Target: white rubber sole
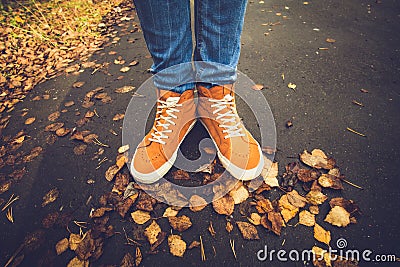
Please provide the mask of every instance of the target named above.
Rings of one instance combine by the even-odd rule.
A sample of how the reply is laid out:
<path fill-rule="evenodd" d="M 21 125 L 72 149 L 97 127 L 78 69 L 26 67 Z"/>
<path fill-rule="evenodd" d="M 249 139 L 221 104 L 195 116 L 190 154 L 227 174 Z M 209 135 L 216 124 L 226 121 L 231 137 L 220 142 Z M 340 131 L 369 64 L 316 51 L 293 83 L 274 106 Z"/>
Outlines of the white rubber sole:
<path fill-rule="evenodd" d="M 196 122 L 196 118 L 191 125 L 189 127 L 187 132 L 182 139 L 177 148 L 174 152 L 171 158 L 158 169 L 152 172 L 147 174 L 141 173 L 134 168 L 133 159 L 131 162 L 130 171 L 132 175 L 136 181 L 141 183 L 148 184 L 154 183 L 161 179 L 172 167 L 176 160 L 178 151 L 181 144 L 191 130 L 194 126 Z M 136 149 L 133 157 L 134 159 L 137 151 L 137 147 Z"/>
<path fill-rule="evenodd" d="M 264 160 L 263 156 L 262 151 L 259 145 L 257 144 L 260 156 L 259 163 L 255 168 L 247 170 L 246 169 L 242 169 L 235 165 L 231 162 L 225 157 L 223 156 L 211 135 L 208 130 L 205 124 L 200 120 L 200 121 L 209 134 L 217 150 L 217 154 L 220 161 L 223 167 L 234 177 L 239 180 L 246 181 L 248 181 L 254 179 L 260 175 L 263 169 L 264 165 Z"/>

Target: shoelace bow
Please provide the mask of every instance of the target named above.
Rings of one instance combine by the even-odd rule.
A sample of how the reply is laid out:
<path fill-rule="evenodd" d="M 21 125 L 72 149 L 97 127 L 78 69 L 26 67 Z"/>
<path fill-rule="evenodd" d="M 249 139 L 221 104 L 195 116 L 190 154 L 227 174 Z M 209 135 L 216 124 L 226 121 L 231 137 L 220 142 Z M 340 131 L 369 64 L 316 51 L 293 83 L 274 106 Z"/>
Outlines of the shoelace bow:
<path fill-rule="evenodd" d="M 210 106 L 215 109 L 212 114 L 219 114 L 216 118 L 217 120 L 221 120 L 222 124 L 219 124 L 219 127 L 224 128 L 223 133 L 228 133 L 224 137 L 225 139 L 233 137 L 241 136 L 245 136 L 245 132 L 244 134 L 241 126 L 240 128 L 241 123 L 236 121 L 237 115 L 234 111 L 234 108 L 230 105 L 234 104 L 234 98 L 230 94 L 226 94 L 223 99 L 213 99 L 209 98 L 208 100 L 213 103 L 215 103 Z M 224 113 L 218 113 L 223 110 L 225 109 L 229 110 Z"/>
<path fill-rule="evenodd" d="M 178 104 L 180 97 L 170 97 L 165 101 L 161 100 L 157 100 L 158 103 L 157 108 L 156 115 L 160 114 L 155 120 L 155 124 L 153 127 L 154 133 L 151 134 L 152 138 L 147 139 L 150 141 L 156 142 L 164 145 L 166 142 L 161 139 L 167 139 L 169 136 L 165 134 L 173 131 L 170 129 L 168 129 L 170 125 L 177 125 L 172 119 L 176 119 L 178 117 L 173 112 L 180 112 L 180 110 L 175 108 L 176 107 L 182 106 L 182 104 Z M 164 110 L 167 116 L 162 115 Z M 163 120 L 163 123 L 160 121 Z"/>

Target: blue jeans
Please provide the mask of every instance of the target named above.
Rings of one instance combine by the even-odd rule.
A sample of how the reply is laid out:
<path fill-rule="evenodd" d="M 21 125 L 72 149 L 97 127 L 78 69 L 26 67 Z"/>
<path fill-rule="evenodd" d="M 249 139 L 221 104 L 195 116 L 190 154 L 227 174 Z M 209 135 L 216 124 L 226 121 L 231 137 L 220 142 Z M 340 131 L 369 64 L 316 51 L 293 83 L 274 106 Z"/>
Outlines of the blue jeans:
<path fill-rule="evenodd" d="M 146 43 L 154 62 L 151 68 L 152 73 L 155 74 L 154 79 L 155 86 L 161 89 L 172 90 L 180 93 L 194 87 L 194 81 L 209 84 L 230 84 L 235 82 L 237 77 L 236 70 L 239 58 L 241 44 L 240 39 L 242 31 L 247 0 L 194 0 L 194 26 L 195 45 L 193 49 L 190 7 L 190 0 L 134 0 L 134 2 L 144 35 Z"/>

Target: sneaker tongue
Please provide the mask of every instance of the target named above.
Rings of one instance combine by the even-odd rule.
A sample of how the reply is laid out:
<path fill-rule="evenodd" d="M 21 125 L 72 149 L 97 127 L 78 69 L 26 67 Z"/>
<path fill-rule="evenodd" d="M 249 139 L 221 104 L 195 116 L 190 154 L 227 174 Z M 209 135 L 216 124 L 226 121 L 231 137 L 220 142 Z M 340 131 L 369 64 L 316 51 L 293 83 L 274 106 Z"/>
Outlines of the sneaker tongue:
<path fill-rule="evenodd" d="M 179 100 L 181 95 L 182 94 L 171 91 L 165 90 L 160 90 L 159 95 L 160 93 L 160 100 L 170 102 L 177 102 L 176 100 L 177 98 L 179 102 Z"/>
<path fill-rule="evenodd" d="M 229 88 L 221 86 L 215 86 L 209 89 L 208 89 L 210 93 L 212 98 L 216 99 L 220 99 L 224 98 L 224 97 L 232 92 Z"/>

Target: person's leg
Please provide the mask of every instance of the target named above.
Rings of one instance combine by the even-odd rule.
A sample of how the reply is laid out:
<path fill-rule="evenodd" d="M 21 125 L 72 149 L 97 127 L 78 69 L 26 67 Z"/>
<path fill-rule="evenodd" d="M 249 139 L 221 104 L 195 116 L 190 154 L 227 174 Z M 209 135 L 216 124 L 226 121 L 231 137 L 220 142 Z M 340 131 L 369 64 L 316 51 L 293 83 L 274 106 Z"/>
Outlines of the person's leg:
<path fill-rule="evenodd" d="M 242 180 L 251 180 L 260 175 L 264 162 L 260 146 L 243 124 L 237 113 L 233 85 L 237 78 L 236 70 L 240 53 L 240 42 L 246 5 L 246 0 L 195 0 L 196 28 L 196 39 L 195 58 L 197 87 L 199 96 L 197 110 L 200 120 L 207 130 L 216 145 L 218 156 L 223 166 L 236 178 Z"/>
<path fill-rule="evenodd" d="M 195 35 L 196 45 L 194 53 L 194 61 L 202 61 L 196 64 L 196 79 L 205 82 L 210 82 L 222 85 L 225 84 L 233 84 L 236 80 L 236 68 L 239 60 L 241 44 L 240 40 L 243 26 L 247 0 L 195 0 Z"/>
<path fill-rule="evenodd" d="M 155 74 L 154 79 L 155 86 L 159 89 L 170 90 L 180 93 L 188 89 L 193 89 L 194 84 L 185 84 L 189 81 L 193 74 L 189 63 L 192 59 L 192 38 L 190 10 L 190 0 L 166 0 L 162 1 L 156 0 L 134 0 L 134 2 L 148 49 L 153 59 L 153 64 L 151 68 L 152 73 Z M 178 85 L 183 84 L 177 88 L 176 85 Z"/>
<path fill-rule="evenodd" d="M 134 0 L 146 42 L 154 62 L 152 68 L 154 83 L 157 89 L 158 97 L 156 105 L 156 117 L 152 128 L 135 150 L 130 166 L 130 171 L 136 182 L 147 183 L 154 183 L 163 177 L 174 164 L 180 144 L 196 122 L 195 115 L 194 91 L 193 74 L 191 61 L 192 57 L 192 37 L 190 19 L 190 0 Z"/>

